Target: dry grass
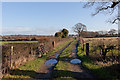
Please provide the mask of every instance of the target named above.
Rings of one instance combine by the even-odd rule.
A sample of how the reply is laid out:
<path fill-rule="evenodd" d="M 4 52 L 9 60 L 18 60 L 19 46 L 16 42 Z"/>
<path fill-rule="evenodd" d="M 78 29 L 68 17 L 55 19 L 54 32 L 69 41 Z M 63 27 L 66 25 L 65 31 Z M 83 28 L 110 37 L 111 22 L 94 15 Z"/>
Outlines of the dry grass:
<path fill-rule="evenodd" d="M 108 58 L 107 56 L 108 60 L 108 62 L 106 59 L 106 62 L 102 61 L 102 58 L 98 52 L 99 52 L 97 48 L 96 51 L 92 51 L 91 50 L 94 48 L 89 47 L 91 48 L 90 49 L 91 52 L 88 54 L 90 54 L 88 58 L 88 56 L 84 56 L 86 55 L 85 51 L 82 51 L 81 49 L 81 45 L 80 43 L 78 47 L 77 50 L 78 48 L 78 53 L 77 53 L 79 57 L 82 61 L 82 65 L 88 69 L 90 70 L 97 75 L 98 75 L 99 78 L 107 79 L 110 78 L 110 80 L 116 80 L 120 78 L 119 75 L 120 77 L 119 70 L 120 70 L 119 65 L 120 67 L 119 61 L 118 63 L 115 59 L 115 61 L 109 59 L 111 59 L 114 58 L 109 55 L 108 54 Z M 96 44 L 94 41 L 90 41 L 89 44 L 90 42 L 90 46 L 92 45 L 91 44 L 92 42 L 95 44 L 93 45 L 92 46 L 94 46 L 95 49 L 95 45 L 96 47 L 98 44 L 102 44 L 103 43 L 96 40 Z M 118 60 L 120 61 L 120 57 L 119 59 L 120 56 L 118 56 Z M 110 42 L 106 42 L 104 43 L 108 43 Z M 114 55 L 116 55 L 115 53 Z"/>
<path fill-rule="evenodd" d="M 85 42 L 86 41 L 97 40 L 118 40 L 118 37 L 102 37 L 100 38 L 83 38 Z"/>

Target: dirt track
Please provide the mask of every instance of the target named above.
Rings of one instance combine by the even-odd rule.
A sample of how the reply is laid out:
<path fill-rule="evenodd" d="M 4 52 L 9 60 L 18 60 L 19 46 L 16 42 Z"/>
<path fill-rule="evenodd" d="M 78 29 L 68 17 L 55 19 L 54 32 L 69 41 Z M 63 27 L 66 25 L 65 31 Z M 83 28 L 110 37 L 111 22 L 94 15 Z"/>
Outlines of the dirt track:
<path fill-rule="evenodd" d="M 37 73 L 38 73 L 35 78 L 36 79 L 48 79 L 52 78 L 52 73 L 55 66 L 50 66 L 52 67 L 46 66 L 44 63 L 41 68 Z M 61 54 L 63 50 L 67 48 L 71 43 L 72 42 L 68 43 L 65 47 L 54 54 L 53 57 L 50 57 L 54 59 L 56 54 Z M 56 60 L 58 58 L 57 56 Z M 55 65 L 56 65 L 56 64 L 55 63 Z"/>
<path fill-rule="evenodd" d="M 68 60 L 64 60 L 65 63 L 70 63 L 70 66 L 68 67 L 70 67 L 69 70 L 71 73 L 72 71 L 72 77 L 76 79 L 85 78 L 92 78 L 90 79 L 95 78 L 96 78 L 91 72 L 83 68 L 81 64 L 73 64 L 69 62 L 71 61 L 70 60 L 77 58 L 77 54 L 73 55 L 72 53 L 77 53 L 77 47 L 76 49 L 77 45 L 77 42 L 73 47 L 73 49 L 71 53 L 71 55 L 70 55 Z M 55 74 L 56 71 L 54 69 L 55 66 L 49 67 L 44 64 L 43 66 L 42 64 L 42 68 L 38 71 L 38 73 L 35 78 L 38 79 L 50 79 L 55 77 L 52 75 L 54 71 Z M 63 50 L 71 44 L 70 42 L 68 45 L 61 50 L 56 53 L 62 53 Z"/>
<path fill-rule="evenodd" d="M 71 64 L 71 70 L 70 70 L 73 74 L 74 78 L 78 79 L 81 78 L 94 78 L 93 74 L 89 71 L 84 69 L 81 64 Z M 74 57 L 71 53 L 72 56 L 71 57 L 71 59 L 77 58 L 77 48 L 76 50 L 77 46 L 77 42 L 74 47 L 73 45 L 73 48 L 72 53 L 76 53 Z"/>

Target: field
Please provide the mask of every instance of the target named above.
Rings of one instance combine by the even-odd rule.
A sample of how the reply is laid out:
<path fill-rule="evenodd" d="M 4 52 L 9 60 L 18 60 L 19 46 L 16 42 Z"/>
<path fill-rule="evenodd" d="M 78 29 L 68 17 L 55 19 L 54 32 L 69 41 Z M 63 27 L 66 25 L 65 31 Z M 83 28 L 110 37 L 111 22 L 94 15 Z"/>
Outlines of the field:
<path fill-rule="evenodd" d="M 106 39 L 106 40 L 110 39 L 115 40 L 119 38 L 120 37 L 101 37 L 99 38 L 84 38 L 85 42 L 87 40 L 99 40 Z"/>
<path fill-rule="evenodd" d="M 119 51 L 118 49 L 119 49 L 120 38 L 118 37 L 104 37 L 100 38 L 83 38 L 84 42 L 84 46 L 86 43 L 89 43 L 89 50 L 90 48 L 89 53 L 91 53 L 92 54 L 93 52 L 95 56 L 95 52 L 96 54 L 100 54 L 103 52 L 101 51 L 103 47 L 105 50 L 105 47 L 107 51 L 107 55 L 112 55 L 110 54 L 114 55 L 111 53 L 115 53 L 113 54 L 118 55 Z M 107 48 L 111 48 L 112 49 L 107 49 Z M 83 44 L 83 43 L 82 42 L 82 44 Z"/>
<path fill-rule="evenodd" d="M 2 44 L 14 43 L 37 43 L 39 41 L 0 41 L 1 44 L 4 45 Z"/>
<path fill-rule="evenodd" d="M 83 61 L 82 64 L 84 67 L 90 70 L 97 75 L 98 75 L 99 78 L 103 78 L 118 79 L 120 75 L 119 74 L 119 68 L 120 64 L 119 66 L 120 61 L 119 42 L 118 38 L 112 37 L 110 38 L 85 38 L 84 41 L 84 46 L 87 43 L 89 43 L 89 56 L 85 56 L 86 54 L 85 50 L 83 50 L 81 49 L 83 44 L 79 43 L 78 50 L 78 54 L 79 58 Z"/>

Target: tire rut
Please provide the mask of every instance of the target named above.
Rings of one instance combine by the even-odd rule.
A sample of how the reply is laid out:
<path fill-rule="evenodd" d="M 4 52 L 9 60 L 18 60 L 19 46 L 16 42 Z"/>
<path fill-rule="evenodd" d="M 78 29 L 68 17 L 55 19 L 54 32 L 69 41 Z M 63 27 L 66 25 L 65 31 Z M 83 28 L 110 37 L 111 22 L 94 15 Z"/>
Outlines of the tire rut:
<path fill-rule="evenodd" d="M 56 66 L 57 62 L 54 66 L 48 66 L 44 64 L 43 64 L 41 68 L 37 73 L 35 77 L 35 79 L 51 79 L 52 78 L 52 74 L 55 66 Z M 56 53 L 57 56 L 55 57 L 51 58 L 54 59 L 58 60 L 58 58 L 63 51 L 64 50 L 74 41 L 72 41 L 69 43 L 63 48 Z M 57 55 L 57 54 L 58 54 L 59 55 Z M 45 60 L 45 62 L 46 62 L 46 61 Z M 51 62 L 51 64 L 52 64 L 52 63 Z"/>

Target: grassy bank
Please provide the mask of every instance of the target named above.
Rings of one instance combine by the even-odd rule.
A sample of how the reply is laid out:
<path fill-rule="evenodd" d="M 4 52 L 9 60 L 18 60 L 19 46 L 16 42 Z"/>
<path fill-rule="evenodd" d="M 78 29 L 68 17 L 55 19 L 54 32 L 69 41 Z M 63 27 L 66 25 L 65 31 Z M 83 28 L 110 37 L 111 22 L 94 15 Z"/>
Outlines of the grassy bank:
<path fill-rule="evenodd" d="M 41 67 L 41 65 L 43 65 L 47 58 L 52 55 L 60 49 L 66 46 L 70 41 L 67 41 L 61 44 L 55 48 L 54 47 L 53 51 L 50 52 L 45 55 L 41 58 L 38 58 L 32 61 L 27 62 L 24 66 L 20 66 L 15 69 L 11 71 L 13 73 L 5 75 L 4 79 L 5 78 L 34 78 L 37 73 L 37 72 Z"/>
<path fill-rule="evenodd" d="M 94 64 L 94 62 L 90 57 L 90 56 L 88 57 L 86 56 L 85 51 L 82 51 L 81 48 L 80 42 L 79 45 L 77 49 L 78 49 L 78 53 L 77 53 L 79 57 L 82 61 L 82 65 L 86 68 L 90 70 L 95 74 L 98 75 L 99 78 L 103 78 L 108 79 L 108 78 L 113 79 L 113 80 L 118 78 L 118 76 L 120 76 L 118 72 L 117 73 L 115 69 L 117 69 L 115 67 L 119 65 L 114 64 L 116 65 L 108 66 L 106 68 L 106 66 Z"/>
<path fill-rule="evenodd" d="M 59 58 L 59 62 L 58 63 L 54 69 L 54 73 L 53 74 L 54 78 L 58 79 L 56 80 L 62 79 L 66 79 L 75 80 L 73 77 L 72 72 L 70 71 L 71 67 L 71 64 L 69 62 L 65 61 L 65 59 L 69 59 L 69 57 L 71 53 L 71 52 L 73 49 L 73 45 L 75 45 L 76 41 L 75 39 L 62 53 Z"/>
<path fill-rule="evenodd" d="M 35 76 L 37 72 L 35 71 L 38 71 L 43 63 L 44 63 L 45 59 L 41 58 L 37 58 L 39 59 L 36 59 L 32 61 L 27 62 L 24 66 L 20 66 L 13 70 L 11 70 L 11 74 L 4 75 L 6 76 L 3 78 L 34 78 L 34 76 Z"/>

